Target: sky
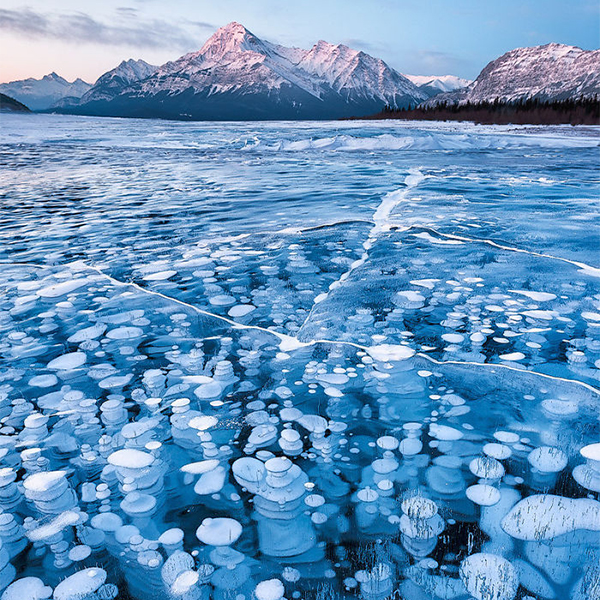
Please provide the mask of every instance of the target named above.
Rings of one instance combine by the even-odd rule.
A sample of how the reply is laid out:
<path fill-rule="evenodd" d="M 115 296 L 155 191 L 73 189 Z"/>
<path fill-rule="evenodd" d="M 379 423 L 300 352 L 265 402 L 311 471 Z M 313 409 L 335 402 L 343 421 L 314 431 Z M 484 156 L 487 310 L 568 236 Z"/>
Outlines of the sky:
<path fill-rule="evenodd" d="M 232 21 L 240 22 L 257 36 L 279 44 L 309 48 L 320 39 L 333 43 L 343 43 L 383 59 L 392 67 L 403 73 L 423 75 L 451 74 L 473 79 L 489 61 L 514 48 L 556 42 L 594 49 L 600 46 L 600 10 L 597 0 L 171 0 L 0 0 L 0 82 L 42 76 L 53 71 L 70 80 L 80 77 L 90 83 L 124 59 L 139 58 L 158 65 L 200 48 L 216 29 Z"/>

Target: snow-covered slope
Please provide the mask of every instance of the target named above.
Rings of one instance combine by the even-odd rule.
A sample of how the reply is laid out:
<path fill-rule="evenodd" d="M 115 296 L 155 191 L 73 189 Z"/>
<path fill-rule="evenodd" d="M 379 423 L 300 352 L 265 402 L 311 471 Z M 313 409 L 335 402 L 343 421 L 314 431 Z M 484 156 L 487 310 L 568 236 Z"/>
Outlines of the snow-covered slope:
<path fill-rule="evenodd" d="M 183 56 L 158 68 L 152 77 L 143 82 L 134 90 L 137 95 L 156 94 L 166 92 L 172 95 L 191 89 L 196 93 L 206 92 L 210 95 L 243 90 L 250 93 L 261 87 L 270 90 L 279 88 L 286 82 L 293 84 L 312 95 L 319 97 L 319 87 L 307 74 L 296 68 L 294 60 L 302 57 L 306 51 L 281 47 L 259 39 L 241 25 L 233 23 L 219 29 L 204 45 L 200 50 Z"/>
<path fill-rule="evenodd" d="M 315 77 L 325 80 L 330 87 L 348 100 L 356 100 L 363 99 L 376 101 L 382 105 L 401 106 L 406 98 L 415 100 L 418 93 L 412 83 L 405 77 L 392 69 L 383 61 L 362 52 L 354 50 L 342 44 L 334 45 L 320 40 L 313 48 L 304 55 L 298 66 Z"/>
<path fill-rule="evenodd" d="M 137 60 L 129 59 L 120 63 L 117 67 L 103 74 L 85 94 L 81 98 L 81 103 L 103 100 L 109 100 L 119 94 L 133 84 L 149 77 L 158 67 L 147 63 L 141 59 Z"/>
<path fill-rule="evenodd" d="M 90 89 L 91 85 L 79 79 L 70 82 L 53 72 L 40 79 L 31 78 L 0 84 L 0 92 L 5 94 L 21 102 L 33 110 L 43 110 L 50 107 L 63 98 L 68 97 L 80 98 L 86 92 Z"/>
<path fill-rule="evenodd" d="M 404 74 L 404 76 L 417 86 L 420 90 L 424 92 L 429 96 L 433 96 L 442 93 L 449 92 L 466 87 L 472 83 L 472 80 L 462 78 L 452 75 L 435 76 L 419 75 L 412 75 Z"/>
<path fill-rule="evenodd" d="M 70 112 L 117 115 L 203 119 L 267 119 L 334 118 L 375 113 L 388 104 L 398 107 L 421 101 L 428 97 L 406 78 L 389 67 L 381 60 L 342 45 L 334 45 L 321 41 L 309 50 L 283 47 L 260 39 L 238 23 L 232 23 L 217 30 L 199 51 L 190 53 L 163 65 L 147 75 L 118 89 L 102 86 L 102 95 L 94 93 L 105 74 L 75 108 L 70 106 Z"/>
<path fill-rule="evenodd" d="M 472 84 L 463 90 L 438 95 L 428 101 L 428 105 L 444 102 L 475 102 L 500 100 L 506 102 L 532 98 L 543 100 L 556 100 L 600 94 L 600 50 L 586 51 L 577 47 L 552 43 L 547 45 L 512 50 L 487 65 Z"/>

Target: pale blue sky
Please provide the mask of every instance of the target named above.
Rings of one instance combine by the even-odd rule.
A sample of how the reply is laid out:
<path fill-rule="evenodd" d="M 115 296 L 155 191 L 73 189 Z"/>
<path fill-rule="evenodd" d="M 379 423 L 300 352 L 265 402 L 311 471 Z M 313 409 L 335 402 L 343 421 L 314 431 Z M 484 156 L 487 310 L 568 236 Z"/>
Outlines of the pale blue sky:
<path fill-rule="evenodd" d="M 334 43 L 344 43 L 382 58 L 392 67 L 409 74 L 453 74 L 473 79 L 487 62 L 516 47 L 536 45 L 555 41 L 595 50 L 600 44 L 600 16 L 597 0 L 387 0 L 104 0 L 100 1 L 56 0 L 0 0 L 0 81 L 43 75 L 54 70 L 68 79 L 79 77 L 91 81 L 126 58 L 142 58 L 153 64 L 160 64 L 200 47 L 216 28 L 234 20 L 243 24 L 257 35 L 274 42 L 308 48 L 321 38 Z"/>

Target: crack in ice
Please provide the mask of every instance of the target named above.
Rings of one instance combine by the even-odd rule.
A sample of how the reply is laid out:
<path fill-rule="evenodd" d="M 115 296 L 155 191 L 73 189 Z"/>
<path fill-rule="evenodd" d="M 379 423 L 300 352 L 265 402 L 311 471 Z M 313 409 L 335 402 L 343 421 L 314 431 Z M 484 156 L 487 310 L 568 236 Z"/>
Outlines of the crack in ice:
<path fill-rule="evenodd" d="M 279 347 L 283 352 L 310 347 L 320 344 L 342 345 L 364 351 L 376 360 L 384 362 L 406 359 L 413 355 L 424 359 L 436 365 L 451 364 L 461 366 L 472 366 L 490 369 L 502 369 L 552 380 L 580 386 L 595 394 L 600 396 L 600 390 L 584 382 L 577 380 L 554 376 L 527 369 L 520 369 L 506 365 L 494 363 L 481 363 L 466 361 L 439 361 L 423 353 L 416 353 L 407 346 L 401 345 L 391 345 L 365 346 L 354 342 L 343 340 L 318 339 L 303 343 L 298 338 L 259 326 L 241 324 L 220 315 L 215 314 L 173 297 L 145 288 L 134 282 L 124 282 L 109 275 L 96 266 L 87 264 L 82 261 L 76 261 L 69 266 L 79 266 L 92 270 L 102 277 L 121 287 L 133 287 L 143 293 L 160 297 L 165 300 L 176 303 L 204 316 L 215 318 L 231 325 L 234 329 L 257 330 L 277 337 L 280 341 Z M 33 263 L 2 263 L 3 266 L 23 266 L 42 269 L 52 267 Z"/>
<path fill-rule="evenodd" d="M 474 238 L 455 234 L 443 233 L 431 227 L 419 225 L 414 225 L 407 227 L 398 226 L 397 228 L 403 232 L 409 231 L 415 229 L 421 229 L 445 238 L 459 241 L 475 243 L 483 243 L 502 250 L 531 255 L 539 258 L 543 258 L 560 261 L 578 267 L 583 273 L 593 277 L 600 277 L 600 268 L 589 265 L 583 262 L 544 253 L 501 244 L 485 238 Z"/>
<path fill-rule="evenodd" d="M 508 371 L 516 372 L 520 374 L 530 374 L 542 378 L 554 381 L 560 381 L 569 384 L 575 384 L 584 388 L 600 397 L 600 389 L 579 380 L 555 376 L 527 369 L 523 369 L 504 364 L 494 363 L 481 363 L 472 361 L 438 360 L 424 353 L 420 352 L 415 356 L 425 359 L 433 364 L 442 366 L 445 365 L 470 366 L 478 368 L 495 369 L 500 369 Z"/>
<path fill-rule="evenodd" d="M 364 251 L 360 258 L 353 262 L 348 270 L 341 275 L 340 278 L 330 284 L 328 290 L 317 295 L 314 300 L 312 308 L 301 326 L 300 330 L 309 323 L 314 312 L 318 304 L 327 299 L 329 293 L 340 287 L 350 276 L 354 271 L 364 265 L 369 258 L 369 253 L 379 236 L 382 232 L 391 229 L 390 217 L 395 207 L 405 200 L 413 188 L 426 178 L 419 169 L 414 168 L 409 170 L 409 175 L 407 175 L 404 182 L 405 188 L 387 193 L 383 197 L 373 216 L 372 222 L 373 226 L 366 240 L 363 244 Z"/>

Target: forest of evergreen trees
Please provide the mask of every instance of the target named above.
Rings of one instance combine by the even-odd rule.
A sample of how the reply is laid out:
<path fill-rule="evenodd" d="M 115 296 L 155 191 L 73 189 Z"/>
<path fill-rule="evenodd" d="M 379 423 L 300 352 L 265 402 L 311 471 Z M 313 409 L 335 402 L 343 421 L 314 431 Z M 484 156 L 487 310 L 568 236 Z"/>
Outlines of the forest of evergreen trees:
<path fill-rule="evenodd" d="M 378 114 L 366 117 L 368 119 L 394 119 L 413 120 L 470 121 L 483 124 L 543 124 L 600 125 L 600 100 L 596 94 L 592 97 L 552 101 L 542 101 L 535 99 L 522 100 L 508 103 L 500 101 L 456 104 L 441 103 L 435 106 L 418 106 L 398 109 L 387 106 Z"/>

